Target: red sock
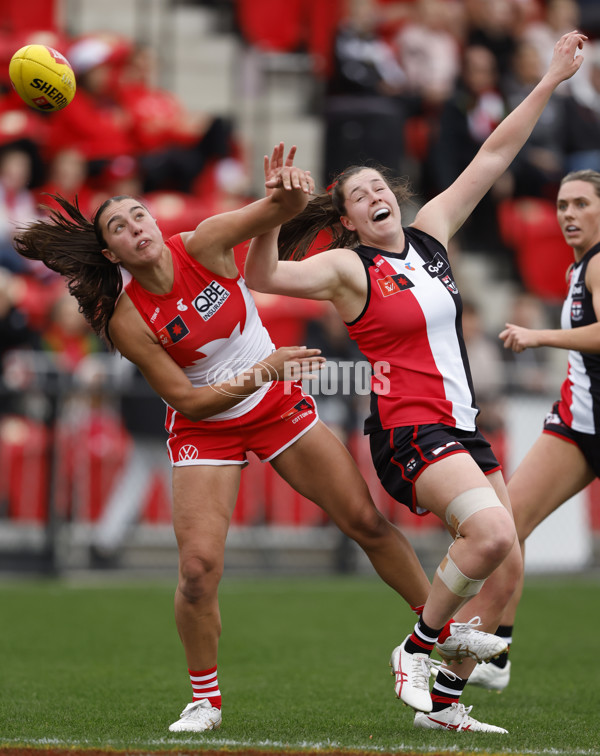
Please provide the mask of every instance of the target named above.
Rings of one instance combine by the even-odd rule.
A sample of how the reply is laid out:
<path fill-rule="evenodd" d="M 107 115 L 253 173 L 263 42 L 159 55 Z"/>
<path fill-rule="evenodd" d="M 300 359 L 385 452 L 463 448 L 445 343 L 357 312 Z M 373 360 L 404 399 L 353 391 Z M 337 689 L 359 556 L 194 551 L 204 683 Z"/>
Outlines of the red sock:
<path fill-rule="evenodd" d="M 420 617 L 422 613 L 424 608 L 424 603 L 423 605 L 417 606 L 410 606 L 411 610 Z"/>
<path fill-rule="evenodd" d="M 450 625 L 456 621 L 454 619 L 450 619 L 446 624 L 442 630 L 438 638 L 438 643 L 443 643 L 450 635 Z"/>
<path fill-rule="evenodd" d="M 222 701 L 217 678 L 217 665 L 210 669 L 202 671 L 198 671 L 188 670 L 193 691 L 193 701 L 197 701 L 203 699 L 207 699 L 214 708 L 221 709 Z"/>

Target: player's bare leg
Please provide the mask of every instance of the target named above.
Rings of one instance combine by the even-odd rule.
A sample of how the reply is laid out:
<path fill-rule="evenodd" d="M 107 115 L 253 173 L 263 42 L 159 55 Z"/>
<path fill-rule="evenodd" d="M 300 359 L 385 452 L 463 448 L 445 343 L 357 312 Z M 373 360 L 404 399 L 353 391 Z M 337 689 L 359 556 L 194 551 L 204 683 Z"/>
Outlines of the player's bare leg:
<path fill-rule="evenodd" d="M 526 539 L 536 527 L 566 501 L 586 487 L 595 478 L 594 474 L 577 446 L 552 434 L 543 433 L 538 438 L 507 483 L 521 552 L 525 552 Z M 500 658 L 489 663 L 478 665 L 469 678 L 469 683 L 491 690 L 503 690 L 509 683 L 511 661 L 507 658 Z M 514 591 L 508 598 L 504 611 L 498 621 L 505 631 L 511 635 L 523 589 L 524 576 L 522 571 Z M 503 586 L 497 585 L 496 593 L 498 598 L 502 593 Z"/>
<path fill-rule="evenodd" d="M 179 578 L 175 598 L 175 617 L 178 631 L 183 644 L 194 692 L 194 701 L 185 708 L 179 720 L 170 725 L 170 731 L 203 731 L 219 727 L 221 722 L 220 701 L 216 671 L 221 622 L 218 600 L 218 587 L 223 573 L 225 542 L 239 487 L 241 465 L 210 466 L 199 465 L 173 468 L 173 524 L 179 550 Z M 204 688 L 208 691 L 204 698 L 201 692 Z"/>
<path fill-rule="evenodd" d="M 407 601 L 412 606 L 421 606 L 429 594 L 430 583 L 410 543 L 397 527 L 390 523 L 376 508 L 370 495 L 367 485 L 348 451 L 334 434 L 323 423 L 318 422 L 314 427 L 272 461 L 273 468 L 297 491 L 320 506 L 343 532 L 355 541 L 365 552 L 380 577 Z"/>

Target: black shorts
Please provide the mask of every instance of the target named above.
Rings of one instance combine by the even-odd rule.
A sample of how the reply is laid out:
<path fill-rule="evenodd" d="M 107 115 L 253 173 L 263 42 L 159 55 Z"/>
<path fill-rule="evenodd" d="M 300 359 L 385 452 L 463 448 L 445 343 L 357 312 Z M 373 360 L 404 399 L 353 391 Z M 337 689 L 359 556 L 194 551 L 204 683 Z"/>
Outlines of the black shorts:
<path fill-rule="evenodd" d="M 551 411 L 546 416 L 543 428 L 543 432 L 560 437 L 565 440 L 577 446 L 596 476 L 600 478 L 600 440 L 597 435 L 592 434 L 582 433 L 574 430 L 563 421 L 559 413 L 559 408 L 560 400 L 554 403 Z"/>
<path fill-rule="evenodd" d="M 431 424 L 402 427 L 374 432 L 370 436 L 370 444 L 372 459 L 379 478 L 384 488 L 394 499 L 407 506 L 410 510 L 420 515 L 428 512 L 416 504 L 415 484 L 420 474 L 430 465 L 444 458 L 457 453 L 469 453 L 485 475 L 501 469 L 489 443 L 477 428 L 475 431 L 465 431 L 441 424 Z"/>

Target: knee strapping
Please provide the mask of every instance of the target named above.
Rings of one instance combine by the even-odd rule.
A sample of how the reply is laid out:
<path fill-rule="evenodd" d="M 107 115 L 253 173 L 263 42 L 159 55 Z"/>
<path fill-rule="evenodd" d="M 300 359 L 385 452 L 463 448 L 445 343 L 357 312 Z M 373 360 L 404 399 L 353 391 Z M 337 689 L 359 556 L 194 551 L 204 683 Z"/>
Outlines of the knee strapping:
<path fill-rule="evenodd" d="M 464 575 L 451 558 L 450 553 L 450 547 L 446 556 L 437 569 L 437 574 L 449 590 L 454 594 L 464 598 L 469 598 L 478 594 L 483 586 L 485 579 L 472 579 Z"/>
<path fill-rule="evenodd" d="M 493 489 L 489 487 L 480 487 L 465 491 L 457 496 L 451 501 L 446 510 L 446 522 L 459 534 L 460 527 L 466 519 L 477 512 L 490 508 L 503 506 Z"/>

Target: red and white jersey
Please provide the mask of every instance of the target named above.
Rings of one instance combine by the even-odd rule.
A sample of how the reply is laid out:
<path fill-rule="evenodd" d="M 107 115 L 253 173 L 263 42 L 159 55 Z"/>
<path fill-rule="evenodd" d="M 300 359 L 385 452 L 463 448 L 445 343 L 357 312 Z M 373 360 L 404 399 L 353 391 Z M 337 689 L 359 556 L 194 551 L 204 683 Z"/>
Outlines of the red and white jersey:
<path fill-rule="evenodd" d="M 568 368 L 567 377 L 561 388 L 561 400 L 558 408 L 561 419 L 575 431 L 588 434 L 597 434 L 600 430 L 600 355 L 568 350 Z M 569 290 L 561 311 L 561 329 L 570 329 L 592 324 L 597 322 L 590 291 L 585 286 L 585 275 L 589 262 L 595 255 L 600 253 L 600 245 L 596 245 L 585 254 L 581 261 L 573 265 L 569 279 Z"/>
<path fill-rule="evenodd" d="M 182 369 L 194 386 L 199 387 L 230 379 L 265 358 L 274 351 L 274 346 L 267 331 L 260 320 L 254 301 L 242 277 L 226 278 L 209 271 L 187 253 L 180 235 L 176 235 L 166 241 L 173 258 L 174 280 L 171 292 L 161 295 L 148 292 L 133 278 L 124 289 L 146 322 L 157 336 L 162 346 Z M 209 420 L 220 420 L 241 416 L 257 405 L 268 389 L 270 384 L 265 385 L 230 409 L 212 416 Z M 168 406 L 166 427 L 169 429 L 177 413 Z"/>
<path fill-rule="evenodd" d="M 475 429 L 475 419 L 478 413 L 461 325 L 462 302 L 453 278 L 446 249 L 431 236 L 414 228 L 405 228 L 406 244 L 400 255 L 361 245 L 355 250 L 365 265 L 368 282 L 367 300 L 363 311 L 355 321 L 346 324 L 350 335 L 371 364 L 373 371 L 371 383 L 371 414 L 365 424 L 365 433 L 409 425 L 442 423 L 449 426 L 471 431 Z"/>

